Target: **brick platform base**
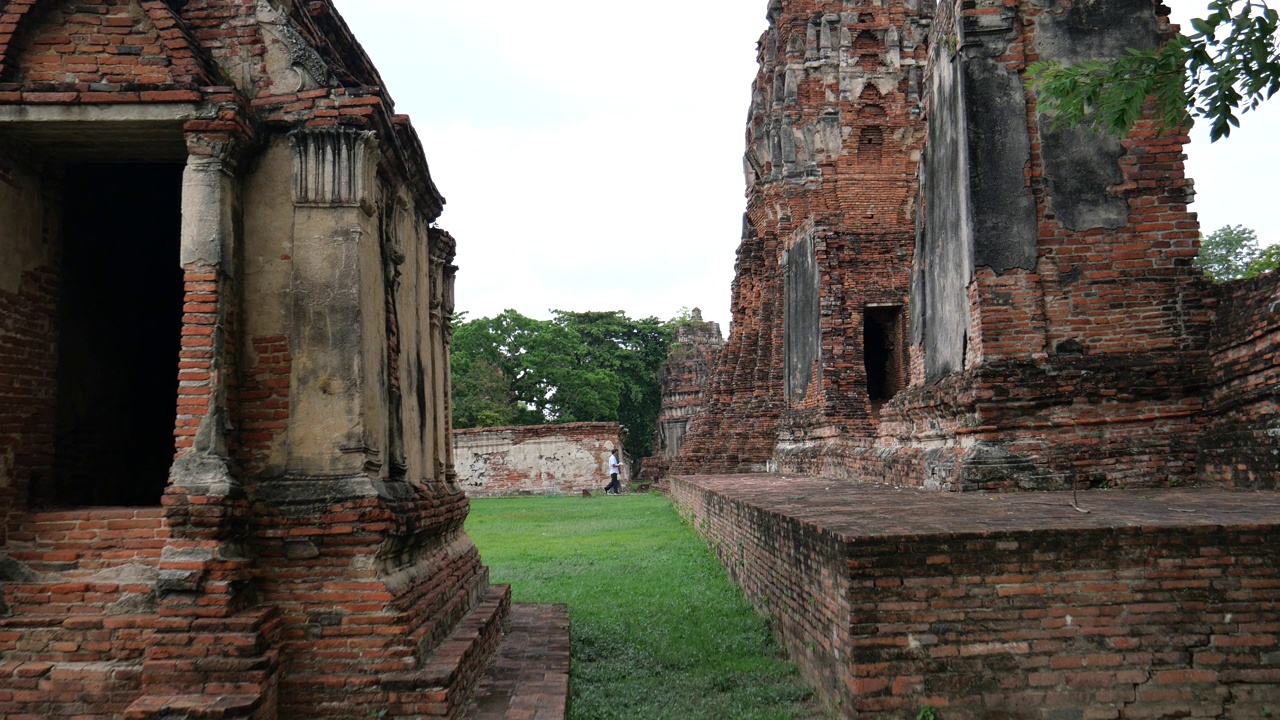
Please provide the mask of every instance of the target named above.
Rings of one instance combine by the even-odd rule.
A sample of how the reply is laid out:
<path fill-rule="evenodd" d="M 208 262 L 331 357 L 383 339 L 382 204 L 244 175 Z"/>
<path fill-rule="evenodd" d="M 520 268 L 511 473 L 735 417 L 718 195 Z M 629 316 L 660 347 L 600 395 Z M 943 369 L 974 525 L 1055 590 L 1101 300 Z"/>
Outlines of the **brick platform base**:
<path fill-rule="evenodd" d="M 226 618 L 203 618 L 187 623 L 167 615 L 158 604 L 161 553 L 171 532 L 160 508 L 114 508 L 31 513 L 15 525 L 0 555 L 0 719 L 157 720 L 164 717 L 192 720 L 266 720 L 326 717 L 460 717 L 473 688 L 480 688 L 470 711 L 472 720 L 563 720 L 566 715 L 569 665 L 569 628 L 567 608 L 548 605 L 510 606 L 510 587 L 492 584 L 473 607 L 412 673 L 316 677 L 280 674 L 281 618 L 277 606 L 250 607 Z M 306 684 L 280 703 L 279 684 Z M 209 670 L 209 682 L 179 682 L 197 670 Z M 200 634 L 194 641 L 169 631 L 189 629 Z M 174 654 L 202 652 L 194 659 Z"/>
<path fill-rule="evenodd" d="M 758 476 L 672 477 L 670 493 L 754 604 L 772 617 L 774 630 L 805 675 L 844 717 L 914 718 L 920 705 L 933 706 L 945 720 L 1121 720 L 1187 718 L 1198 720 L 1261 717 L 1280 706 L 1280 493 L 1194 489 L 1081 492 L 1077 510 L 1071 493 L 954 494 L 871 486 L 822 479 Z"/>
<path fill-rule="evenodd" d="M 464 716 L 468 720 L 564 720 L 567 711 L 570 659 L 570 642 L 568 608 L 562 605 L 512 605 L 510 626 L 498 649 L 495 659 L 481 679 Z"/>

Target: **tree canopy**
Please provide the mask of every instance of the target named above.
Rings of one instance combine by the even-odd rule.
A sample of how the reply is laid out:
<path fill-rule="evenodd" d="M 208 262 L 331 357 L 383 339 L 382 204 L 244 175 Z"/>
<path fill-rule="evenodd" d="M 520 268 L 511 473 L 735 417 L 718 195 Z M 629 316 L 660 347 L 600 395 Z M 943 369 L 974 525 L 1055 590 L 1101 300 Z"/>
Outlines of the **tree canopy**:
<path fill-rule="evenodd" d="M 1119 135 L 1126 135 L 1144 114 L 1144 103 L 1151 98 L 1156 116 L 1166 128 L 1184 125 L 1188 116 L 1209 121 L 1211 141 L 1227 136 L 1239 123 L 1238 114 L 1251 110 L 1280 90 L 1280 55 L 1274 38 L 1280 15 L 1263 0 L 1210 0 L 1206 17 L 1191 20 L 1192 34 L 1179 34 L 1155 50 L 1133 50 L 1114 60 L 1086 61 L 1067 66 L 1051 61 L 1034 62 L 1029 68 L 1042 110 L 1062 125 L 1086 124 Z"/>
<path fill-rule="evenodd" d="M 662 393 L 656 374 L 669 353 L 673 332 L 671 324 L 651 317 L 635 321 L 620 311 L 588 312 L 553 311 L 552 320 L 537 320 L 508 309 L 496 317 L 459 322 L 452 339 L 453 421 L 457 428 L 573 422 L 617 421 L 626 429 L 625 451 L 634 458 L 647 456 L 651 449 Z"/>
<path fill-rule="evenodd" d="M 1222 227 L 1201 239 L 1201 248 L 1195 262 L 1212 281 L 1221 282 L 1243 278 L 1251 278 L 1280 267 L 1280 244 L 1260 249 L 1256 233 L 1251 229 L 1238 225 Z"/>

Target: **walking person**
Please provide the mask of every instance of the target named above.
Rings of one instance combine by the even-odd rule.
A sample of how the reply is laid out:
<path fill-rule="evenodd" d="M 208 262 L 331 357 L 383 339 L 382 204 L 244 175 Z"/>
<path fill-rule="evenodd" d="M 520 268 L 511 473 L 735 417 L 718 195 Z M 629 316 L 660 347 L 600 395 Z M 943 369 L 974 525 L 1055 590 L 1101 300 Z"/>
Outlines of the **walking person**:
<path fill-rule="evenodd" d="M 615 448 L 611 453 L 609 460 L 609 468 L 610 482 L 605 489 L 606 494 L 621 495 L 621 485 L 619 479 L 621 464 L 618 457 L 618 452 Z"/>

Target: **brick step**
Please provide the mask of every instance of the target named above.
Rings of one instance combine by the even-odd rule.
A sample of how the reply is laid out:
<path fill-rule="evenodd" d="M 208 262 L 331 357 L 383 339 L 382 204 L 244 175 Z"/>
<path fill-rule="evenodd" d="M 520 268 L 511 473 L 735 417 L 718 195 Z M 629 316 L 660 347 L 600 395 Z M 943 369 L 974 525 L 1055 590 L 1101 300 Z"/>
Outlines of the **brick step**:
<path fill-rule="evenodd" d="M 28 540 L 20 533 L 33 533 L 41 535 L 53 532 L 80 532 L 94 530 L 125 530 L 139 528 L 138 522 L 149 524 L 163 522 L 166 511 L 160 507 L 104 507 L 61 510 L 37 510 L 28 513 L 20 519 L 11 535 L 14 540 Z"/>
<path fill-rule="evenodd" d="M 24 614 L 0 619 L 0 662 L 88 663 L 103 662 L 141 662 L 158 617 L 153 614 L 102 616 Z"/>
<path fill-rule="evenodd" d="M 412 673 L 384 675 L 379 686 L 387 693 L 404 693 L 407 699 L 417 693 L 425 693 L 434 705 L 439 705 L 445 716 L 454 716 L 460 711 L 466 696 L 488 664 L 488 660 L 498 645 L 511 613 L 511 587 L 507 585 L 491 585 L 483 598 L 458 624 L 451 635 Z M 392 715 L 396 714 L 396 708 L 392 707 Z"/>
<path fill-rule="evenodd" d="M 511 607 L 510 626 L 494 654 L 494 658 L 479 681 L 463 716 L 464 720 L 564 720 L 567 713 L 570 661 L 570 626 L 567 605 L 530 605 L 518 604 Z"/>
<path fill-rule="evenodd" d="M 155 720 L 181 718 L 188 720 L 252 720 L 261 715 L 258 711 L 263 710 L 267 700 L 261 692 L 238 694 L 211 694 L 147 695 L 133 702 L 122 715 L 127 720 Z"/>
<path fill-rule="evenodd" d="M 223 618 L 215 617 L 194 619 L 191 629 L 196 632 L 218 634 L 255 633 L 269 637 L 279 630 L 281 623 L 278 610 L 275 606 L 262 606 L 241 611 L 235 615 Z"/>
<path fill-rule="evenodd" d="M 260 689 L 272 684 L 279 670 L 279 656 L 277 651 L 271 651 L 263 655 L 251 657 L 230 657 L 213 655 L 195 659 L 187 658 L 179 660 L 148 660 L 143 663 L 142 670 L 145 685 L 149 694 L 160 696 L 179 695 L 185 690 L 202 689 L 208 694 L 242 695 L 255 693 Z"/>
<path fill-rule="evenodd" d="M 0 686 L 8 692 L 0 692 L 0 717 L 78 718 L 118 718 L 141 693 L 141 666 L 135 662 L 34 662 L 0 662 Z"/>
<path fill-rule="evenodd" d="M 278 645 L 282 622 L 277 609 L 273 606 L 249 609 L 229 618 L 199 618 L 188 621 L 165 620 L 150 639 L 142 673 L 148 695 L 158 698 L 173 697 L 196 697 L 190 694 L 191 689 L 203 690 L 203 697 L 211 695 L 240 697 L 260 694 L 263 687 L 274 686 L 279 667 Z"/>

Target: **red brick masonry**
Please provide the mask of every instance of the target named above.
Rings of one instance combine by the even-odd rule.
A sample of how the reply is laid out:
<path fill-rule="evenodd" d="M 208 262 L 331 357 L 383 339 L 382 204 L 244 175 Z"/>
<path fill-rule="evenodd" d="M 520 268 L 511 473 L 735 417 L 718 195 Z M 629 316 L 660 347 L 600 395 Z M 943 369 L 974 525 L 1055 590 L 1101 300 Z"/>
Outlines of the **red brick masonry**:
<path fill-rule="evenodd" d="M 1280 494 L 1194 489 L 1091 491 L 1078 495 L 1084 514 L 1072 508 L 1072 493 L 954 494 L 851 484 L 823 479 L 758 476 L 674 477 L 671 494 L 757 608 L 772 615 L 775 631 L 807 677 L 845 717 L 913 717 L 920 704 L 933 706 L 945 720 L 1073 718 L 1095 720 L 1259 718 L 1280 702 Z"/>

